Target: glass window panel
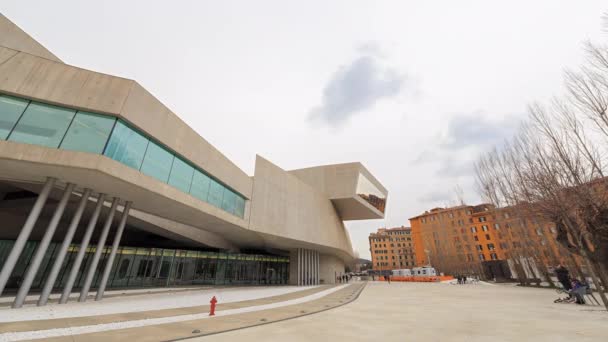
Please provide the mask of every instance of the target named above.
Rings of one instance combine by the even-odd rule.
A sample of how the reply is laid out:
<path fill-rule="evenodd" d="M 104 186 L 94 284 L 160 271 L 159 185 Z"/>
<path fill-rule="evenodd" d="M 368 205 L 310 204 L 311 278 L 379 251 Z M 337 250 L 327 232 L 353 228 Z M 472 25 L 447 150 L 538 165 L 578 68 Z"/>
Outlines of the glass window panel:
<path fill-rule="evenodd" d="M 2 95 L 0 95 L 0 139 L 6 139 L 17 121 L 27 106 L 29 101 L 13 97 Z"/>
<path fill-rule="evenodd" d="M 83 112 L 78 112 L 71 124 L 66 135 L 61 144 L 60 148 L 68 150 L 73 150 L 101 154 L 110 135 L 113 126 L 116 119 L 112 117 Z"/>
<path fill-rule="evenodd" d="M 222 209 L 230 213 L 234 214 L 236 205 L 236 194 L 230 190 L 226 188 L 224 190 L 222 204 Z"/>
<path fill-rule="evenodd" d="M 221 208 L 224 189 L 224 187 L 219 183 L 212 179 L 211 180 L 211 181 L 208 198 L 208 202 L 213 205 L 219 208 Z"/>
<path fill-rule="evenodd" d="M 153 177 L 166 183 L 168 180 L 174 157 L 174 155 L 155 143 L 151 141 L 148 146 L 141 169 L 143 173 Z"/>
<path fill-rule="evenodd" d="M 40 145 L 50 147 L 58 147 L 76 111 L 68 109 L 50 105 L 32 102 L 27 108 L 11 134 L 8 140 L 19 142 Z"/>
<path fill-rule="evenodd" d="M 173 165 L 170 174 L 169 181 L 168 183 L 173 186 L 184 192 L 188 193 L 190 190 L 190 186 L 192 181 L 194 170 L 191 166 L 181 159 L 176 157 L 173 162 Z"/>
<path fill-rule="evenodd" d="M 386 197 L 381 190 L 378 189 L 370 180 L 366 178 L 363 174 L 359 173 L 357 186 L 356 193 L 362 198 L 377 209 L 384 214 L 386 202 Z"/>
<path fill-rule="evenodd" d="M 104 155 L 109 157 L 126 165 L 139 170 L 148 144 L 148 139 L 143 135 L 127 126 L 125 123 L 119 120 L 116 124 L 109 141 Z"/>
<path fill-rule="evenodd" d="M 190 194 L 204 201 L 208 201 L 208 196 L 211 179 L 206 175 L 197 170 L 194 171 L 193 179 L 190 191 Z"/>
<path fill-rule="evenodd" d="M 245 205 L 245 199 L 237 195 L 236 198 L 236 202 L 235 215 L 242 218 L 244 217 Z"/>

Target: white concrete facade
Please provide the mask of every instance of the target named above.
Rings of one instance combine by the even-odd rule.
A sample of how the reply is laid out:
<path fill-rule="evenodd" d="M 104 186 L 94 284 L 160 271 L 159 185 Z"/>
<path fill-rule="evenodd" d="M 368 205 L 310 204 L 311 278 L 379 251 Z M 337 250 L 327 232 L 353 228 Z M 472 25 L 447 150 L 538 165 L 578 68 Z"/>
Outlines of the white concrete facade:
<path fill-rule="evenodd" d="M 334 283 L 336 274 L 344 272 L 345 265 L 353 260 L 354 252 L 343 220 L 381 218 L 385 214 L 357 195 L 357 178 L 364 174 L 386 198 L 388 192 L 360 162 L 287 171 L 258 156 L 253 177 L 249 176 L 194 131 L 136 81 L 83 69 L 66 64 L 0 14 L 0 94 L 120 118 L 211 175 L 246 199 L 245 217 L 237 217 L 103 155 L 72 151 L 0 140 L 0 179 L 37 194 L 49 176 L 57 179 L 49 198 L 56 198 L 68 183 L 75 184 L 74 192 L 81 195 L 86 188 L 120 200 L 119 211 L 126 201 L 133 203 L 128 220 L 140 228 L 171 239 L 184 239 L 197 244 L 228 250 L 250 249 L 280 252 L 291 256 L 290 284 L 307 285 Z"/>

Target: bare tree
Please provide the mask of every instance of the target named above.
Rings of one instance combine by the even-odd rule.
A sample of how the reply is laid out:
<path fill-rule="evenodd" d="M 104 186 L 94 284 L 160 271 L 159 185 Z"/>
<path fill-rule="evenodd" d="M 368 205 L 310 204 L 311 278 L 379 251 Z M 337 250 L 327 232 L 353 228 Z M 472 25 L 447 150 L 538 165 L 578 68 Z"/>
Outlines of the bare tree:
<path fill-rule="evenodd" d="M 589 273 L 598 289 L 606 307 L 608 308 L 608 300 L 601 288 L 602 283 L 605 288 L 608 283 L 602 268 L 606 233 L 606 218 L 608 218 L 608 188 L 604 185 L 608 182 L 603 177 L 601 153 L 589 140 L 576 116 L 572 115 L 574 109 L 568 107 L 562 103 L 556 102 L 548 109 L 539 105 L 530 106 L 530 123 L 520 129 L 520 133 L 499 151 L 496 150 L 481 158 L 476 166 L 479 187 L 484 197 L 496 205 L 516 208 L 521 217 L 538 217 L 556 222 L 559 236 L 566 237 L 561 242 L 566 244 L 570 250 L 583 256 L 587 264 Z M 524 258 L 534 257 L 536 248 L 532 245 L 519 251 Z"/>

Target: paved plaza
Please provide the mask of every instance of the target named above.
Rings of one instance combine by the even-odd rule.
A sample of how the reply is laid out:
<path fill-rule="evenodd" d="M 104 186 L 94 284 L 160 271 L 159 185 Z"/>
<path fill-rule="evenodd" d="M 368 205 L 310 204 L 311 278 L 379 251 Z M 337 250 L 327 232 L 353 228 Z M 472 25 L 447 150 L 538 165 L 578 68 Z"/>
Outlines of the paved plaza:
<path fill-rule="evenodd" d="M 368 284 L 358 299 L 346 305 L 324 312 L 276 323 L 199 338 L 193 341 L 215 342 L 229 341 L 436 341 L 608 341 L 608 313 L 597 306 L 578 306 L 574 304 L 553 304 L 557 295 L 554 290 L 516 287 L 509 285 L 457 285 L 418 283 L 387 283 L 374 282 Z"/>
<path fill-rule="evenodd" d="M 72 302 L 64 306 L 55 304 L 39 308 L 31 304 L 22 309 L 0 308 L 0 341 L 36 340 L 55 341 L 108 341 L 112 340 L 159 341 L 181 340 L 194 341 L 369 341 L 509 341 L 605 341 L 608 334 L 608 313 L 598 306 L 552 303 L 558 294 L 553 290 L 488 284 L 451 285 L 447 283 L 401 283 L 370 282 L 332 286 L 241 288 L 223 288 L 177 289 L 164 293 L 130 293 L 124 298 L 115 297 L 103 302 L 82 303 Z M 208 317 L 209 307 L 204 301 L 214 293 L 221 299 L 215 317 Z"/>

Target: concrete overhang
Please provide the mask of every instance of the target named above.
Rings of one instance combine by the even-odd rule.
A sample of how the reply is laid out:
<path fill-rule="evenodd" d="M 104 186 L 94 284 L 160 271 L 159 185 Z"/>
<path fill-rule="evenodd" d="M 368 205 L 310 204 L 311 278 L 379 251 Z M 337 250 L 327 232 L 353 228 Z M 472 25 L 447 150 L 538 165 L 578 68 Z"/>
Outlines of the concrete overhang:
<path fill-rule="evenodd" d="M 84 188 L 89 188 L 96 192 L 106 193 L 110 197 L 116 197 L 133 202 L 133 209 L 137 210 L 132 215 L 135 220 L 146 221 L 161 230 L 166 230 L 168 234 L 178 234 L 205 245 L 214 245 L 218 247 L 232 249 L 234 244 L 240 247 L 258 248 L 263 246 L 263 239 L 257 234 L 249 230 L 247 217 L 240 218 L 193 197 L 157 180 L 102 155 L 46 148 L 35 145 L 24 144 L 7 141 L 0 141 L 0 179 L 17 182 L 43 183 L 47 177 L 54 177 L 62 181 L 75 183 L 79 192 Z M 218 240 L 216 236 L 221 236 L 225 241 Z M 216 235 L 205 234 L 207 231 Z"/>
<path fill-rule="evenodd" d="M 326 194 L 332 202 L 340 216 L 341 219 L 346 221 L 352 220 L 380 219 L 384 218 L 384 213 L 388 196 L 388 191 L 361 163 L 356 162 L 352 163 L 338 164 L 320 166 L 288 171 L 309 185 Z"/>

